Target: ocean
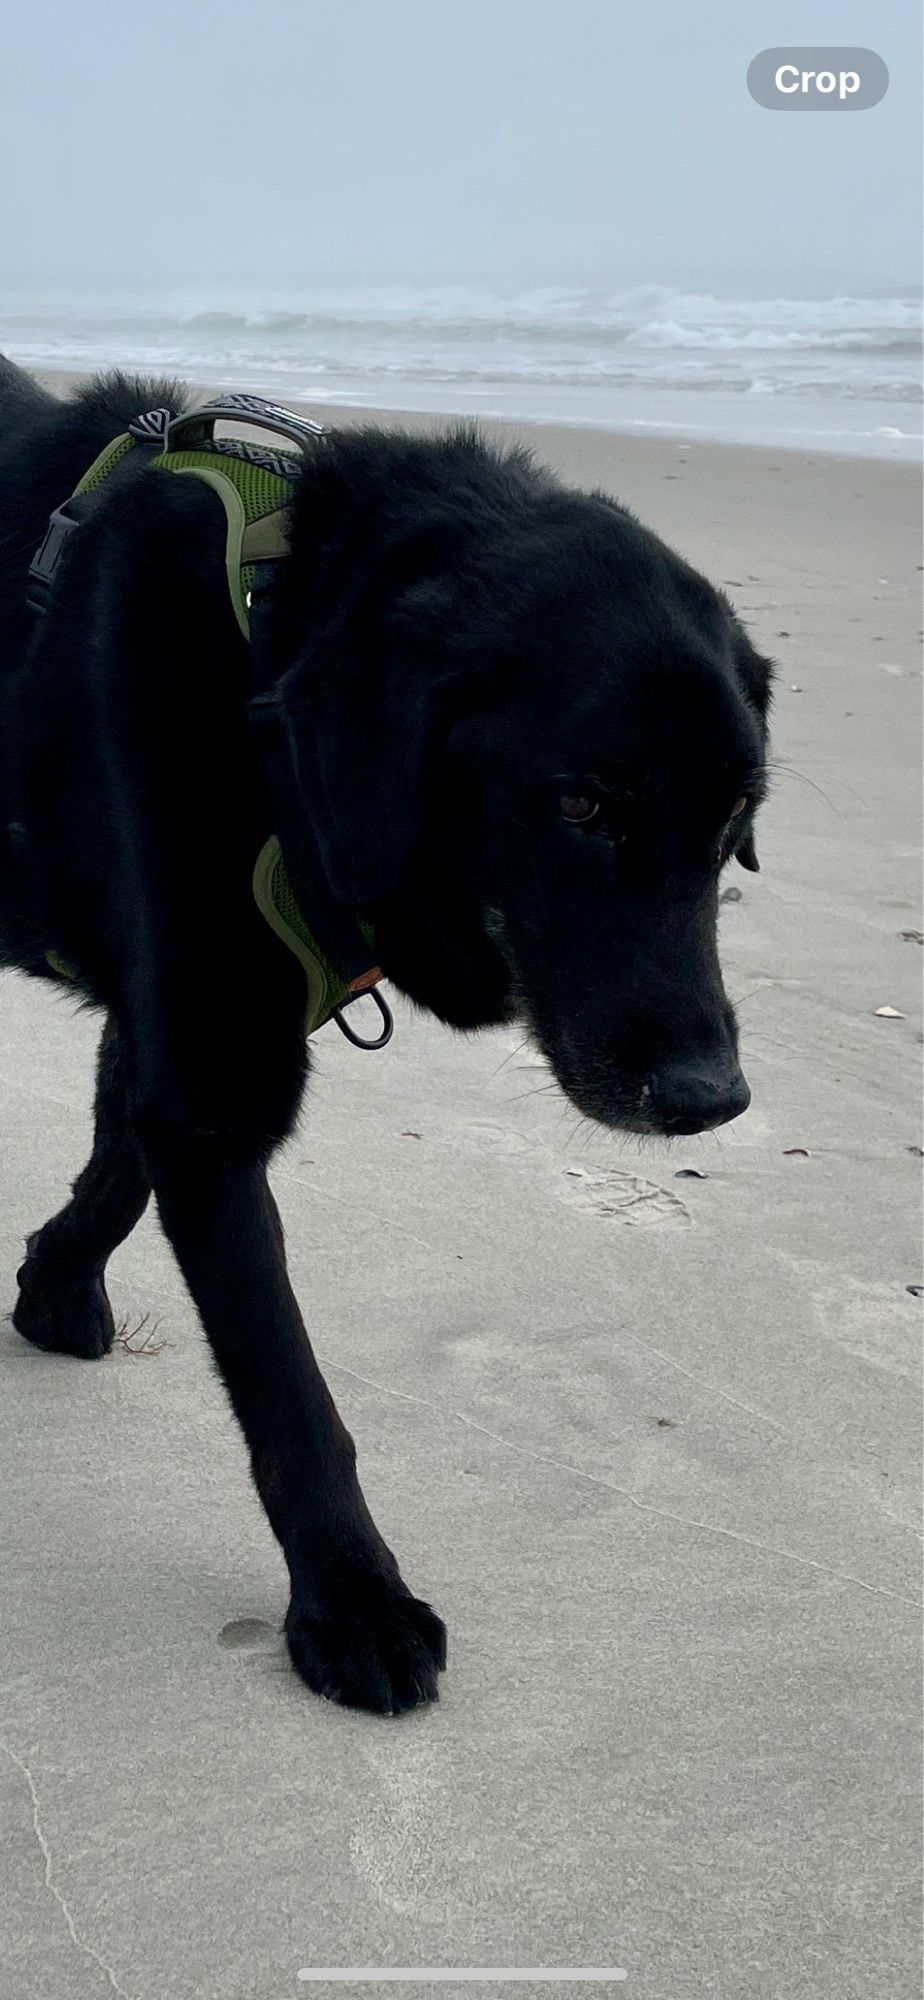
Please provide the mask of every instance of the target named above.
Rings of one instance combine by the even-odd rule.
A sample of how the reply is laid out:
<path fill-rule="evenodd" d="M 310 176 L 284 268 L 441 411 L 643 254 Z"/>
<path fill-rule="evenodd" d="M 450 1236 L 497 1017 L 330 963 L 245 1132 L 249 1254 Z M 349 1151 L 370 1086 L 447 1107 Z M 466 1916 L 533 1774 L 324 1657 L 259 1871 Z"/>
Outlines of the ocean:
<path fill-rule="evenodd" d="M 861 297 L 735 299 L 650 285 L 629 290 L 546 288 L 513 292 L 458 286 L 323 289 L 293 285 L 244 291 L 233 286 L 61 289 L 36 284 L 7 290 L 0 302 L 0 348 L 30 368 L 86 370 L 110 366 L 178 374 L 205 384 L 257 390 L 297 404 L 328 403 L 590 424 L 625 431 L 900 458 L 918 457 L 922 443 L 921 298 L 908 292 Z"/>

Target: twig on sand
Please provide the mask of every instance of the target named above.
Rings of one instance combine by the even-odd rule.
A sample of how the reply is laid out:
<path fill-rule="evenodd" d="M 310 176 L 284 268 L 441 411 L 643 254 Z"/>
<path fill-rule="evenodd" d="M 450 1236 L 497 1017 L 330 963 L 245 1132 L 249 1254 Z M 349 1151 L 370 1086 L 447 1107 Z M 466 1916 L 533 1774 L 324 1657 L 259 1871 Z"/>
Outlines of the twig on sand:
<path fill-rule="evenodd" d="M 126 1317 L 117 1328 L 115 1334 L 115 1344 L 121 1347 L 125 1352 L 134 1356 L 144 1356 L 150 1358 L 158 1355 L 172 1344 L 164 1337 L 157 1337 L 161 1321 L 156 1319 L 146 1332 L 150 1318 L 150 1313 L 146 1311 L 134 1327 L 130 1326 Z M 138 1341 L 141 1334 L 145 1337 Z"/>

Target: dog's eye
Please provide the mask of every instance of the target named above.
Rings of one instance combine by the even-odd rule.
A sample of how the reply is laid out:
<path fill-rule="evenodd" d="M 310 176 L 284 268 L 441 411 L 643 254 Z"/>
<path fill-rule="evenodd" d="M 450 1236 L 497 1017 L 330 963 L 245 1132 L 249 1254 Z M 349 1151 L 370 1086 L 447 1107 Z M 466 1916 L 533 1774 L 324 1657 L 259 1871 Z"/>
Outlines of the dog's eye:
<path fill-rule="evenodd" d="M 574 794 L 562 793 L 559 797 L 559 809 L 562 819 L 572 825 L 586 825 L 598 818 L 601 810 L 599 800 L 588 794 Z"/>
<path fill-rule="evenodd" d="M 732 808 L 719 842 L 718 853 L 719 866 L 724 866 L 726 861 L 734 850 L 735 836 L 733 822 L 747 811 L 751 802 L 746 795 L 739 798 Z"/>

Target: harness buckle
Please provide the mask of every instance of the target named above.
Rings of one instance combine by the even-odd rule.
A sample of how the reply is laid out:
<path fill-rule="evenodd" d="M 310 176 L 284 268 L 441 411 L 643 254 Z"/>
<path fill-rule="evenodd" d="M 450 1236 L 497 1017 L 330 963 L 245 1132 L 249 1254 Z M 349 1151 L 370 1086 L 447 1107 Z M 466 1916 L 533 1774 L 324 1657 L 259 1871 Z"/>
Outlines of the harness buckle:
<path fill-rule="evenodd" d="M 66 542 L 72 530 L 80 525 L 81 514 L 74 511 L 75 502 L 72 495 L 51 513 L 44 538 L 30 565 L 26 588 L 26 600 L 29 607 L 40 612 L 46 609 L 59 562 Z"/>

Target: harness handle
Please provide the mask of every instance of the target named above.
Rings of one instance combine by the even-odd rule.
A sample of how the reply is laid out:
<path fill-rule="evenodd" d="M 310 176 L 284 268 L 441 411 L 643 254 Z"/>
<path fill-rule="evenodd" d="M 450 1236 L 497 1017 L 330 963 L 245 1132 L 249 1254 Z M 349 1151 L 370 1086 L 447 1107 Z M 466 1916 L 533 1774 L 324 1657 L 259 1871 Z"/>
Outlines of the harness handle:
<path fill-rule="evenodd" d="M 212 442 L 216 423 L 223 421 L 232 422 L 237 426 L 267 431 L 284 438 L 304 452 L 326 433 L 326 427 L 313 419 L 301 417 L 282 406 L 245 391 L 216 398 L 191 412 L 172 417 L 167 425 L 163 448 L 166 453 L 181 448 L 190 449 Z"/>

